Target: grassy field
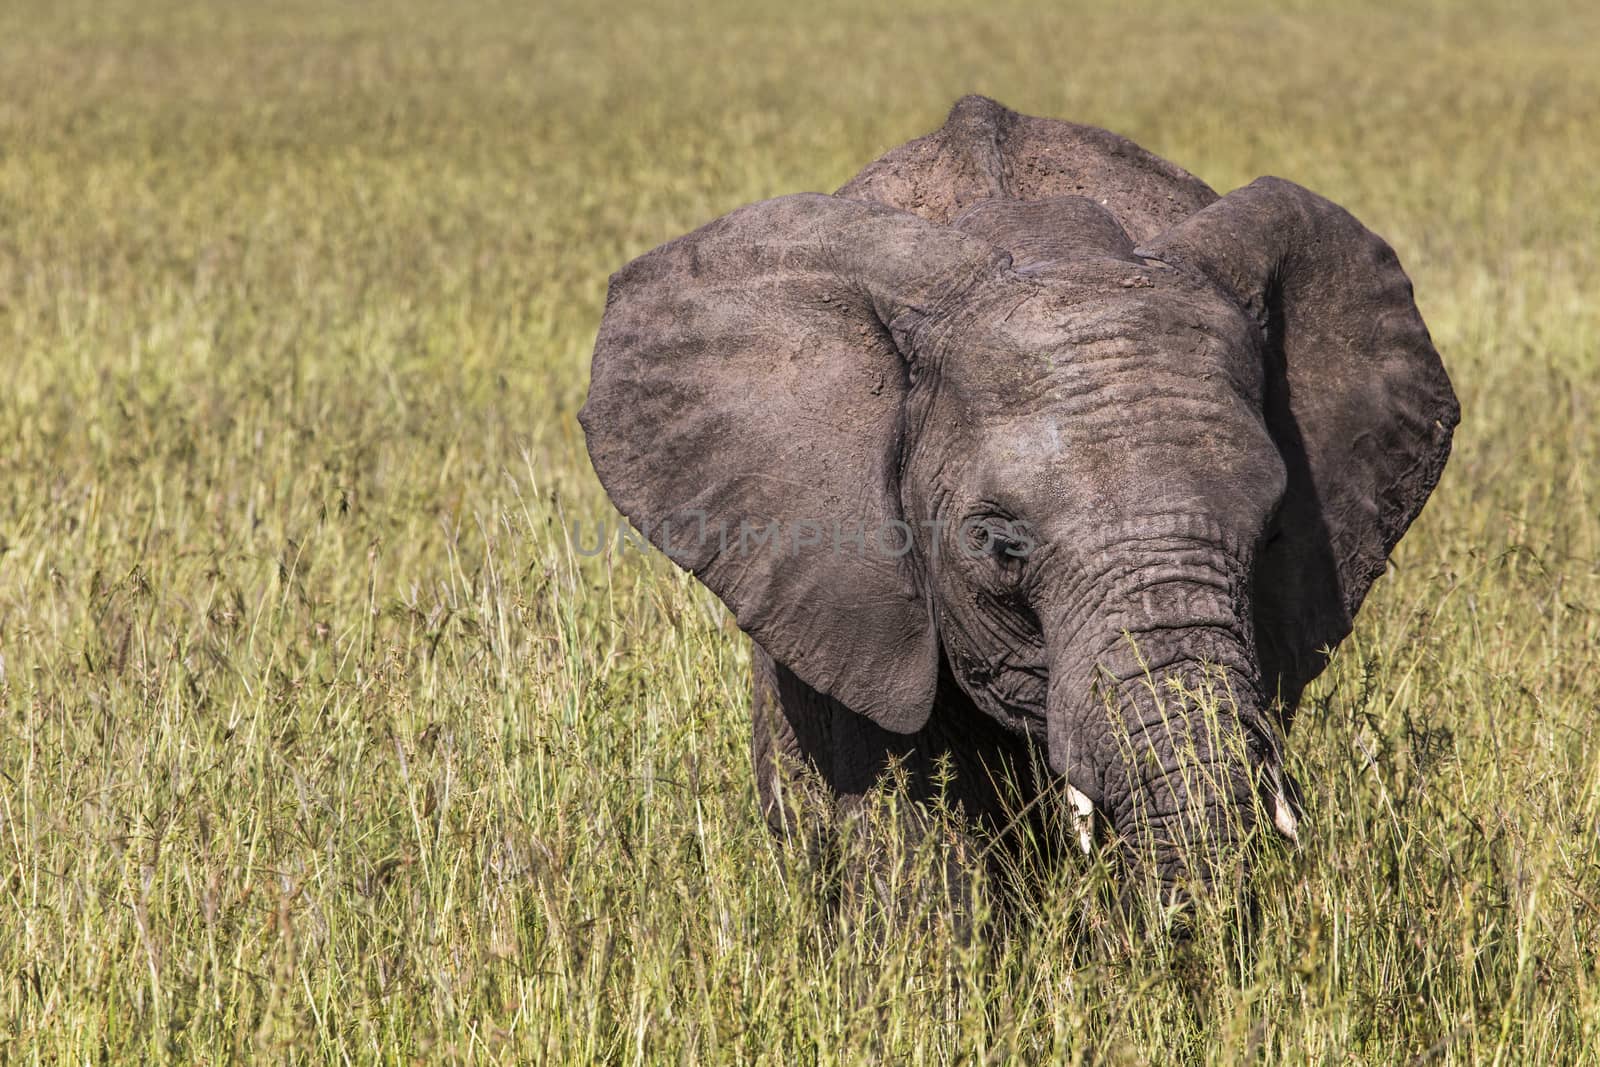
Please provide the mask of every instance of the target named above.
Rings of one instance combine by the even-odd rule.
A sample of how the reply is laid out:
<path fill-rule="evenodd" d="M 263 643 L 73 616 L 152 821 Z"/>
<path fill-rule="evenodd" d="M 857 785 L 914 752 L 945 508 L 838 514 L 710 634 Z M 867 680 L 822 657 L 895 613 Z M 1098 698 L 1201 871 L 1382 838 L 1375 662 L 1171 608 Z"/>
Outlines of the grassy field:
<path fill-rule="evenodd" d="M 0 1062 L 307 1061 L 887 1063 L 1600 1062 L 1600 499 L 1600 250 L 1600 15 L 1592 5 L 1374 4 L 862 5 L 847 3 L 335 5 L 9 0 L 0 11 Z M 813 878 L 774 849 L 758 817 L 747 754 L 746 645 L 715 600 L 659 557 L 575 554 L 569 524 L 610 516 L 575 425 L 607 275 L 630 257 L 747 201 L 833 187 L 886 148 L 931 129 L 964 91 L 1121 131 L 1226 191 L 1266 172 L 1294 179 L 1344 204 L 1396 245 L 1461 397 L 1465 416 L 1445 479 L 1298 720 L 1290 766 L 1308 792 L 1300 853 L 1266 856 L 1254 952 L 1201 951 L 1180 961 L 1108 920 L 1104 861 L 1071 861 L 1007 935 L 964 943 L 937 912 L 910 927 L 856 907 L 827 923 Z"/>

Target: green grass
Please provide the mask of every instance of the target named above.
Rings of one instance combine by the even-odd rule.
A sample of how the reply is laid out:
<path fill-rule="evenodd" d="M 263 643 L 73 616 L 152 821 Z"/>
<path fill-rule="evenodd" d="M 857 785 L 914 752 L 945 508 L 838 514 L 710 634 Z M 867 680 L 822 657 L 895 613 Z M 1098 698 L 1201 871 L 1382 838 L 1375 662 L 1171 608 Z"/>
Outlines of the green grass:
<path fill-rule="evenodd" d="M 879 1063 L 1600 1062 L 1600 674 L 1599 432 L 1600 15 L 1583 5 L 1191 5 L 823 4 L 250 5 L 15 0 L 0 8 L 0 1044 L 0 1062 L 191 1060 Z M 1348 206 L 1399 250 L 1464 405 L 1445 479 L 1300 717 L 1289 751 L 1309 803 L 1299 854 L 1267 853 L 1255 952 L 1200 951 L 1183 961 L 1109 922 L 1105 863 L 1069 861 L 1009 936 L 965 944 L 938 912 L 909 925 L 854 907 L 830 924 L 810 874 L 773 848 L 758 817 L 747 754 L 746 645 L 713 597 L 657 557 L 573 553 L 568 525 L 610 515 L 575 426 L 607 275 L 632 256 L 745 202 L 792 191 L 832 189 L 884 149 L 932 128 L 964 91 L 1121 131 L 1226 191 L 1266 172 L 1294 179 Z"/>

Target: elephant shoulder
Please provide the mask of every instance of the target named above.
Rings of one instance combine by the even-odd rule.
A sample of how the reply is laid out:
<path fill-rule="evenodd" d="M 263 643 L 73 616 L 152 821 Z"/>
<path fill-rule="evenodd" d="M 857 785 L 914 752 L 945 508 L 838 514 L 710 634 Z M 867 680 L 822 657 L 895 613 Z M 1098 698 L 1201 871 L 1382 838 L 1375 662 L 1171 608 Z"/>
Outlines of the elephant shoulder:
<path fill-rule="evenodd" d="M 1218 199 L 1217 194 L 1198 178 L 1118 135 L 1099 128 L 1065 121 L 1021 115 L 985 97 L 969 95 L 956 102 L 942 128 L 894 149 L 867 166 L 837 192 L 842 197 L 882 202 L 946 226 L 972 201 L 996 197 L 1031 200 L 1062 196 L 1086 197 L 1108 208 L 1136 243 L 1145 241 Z"/>

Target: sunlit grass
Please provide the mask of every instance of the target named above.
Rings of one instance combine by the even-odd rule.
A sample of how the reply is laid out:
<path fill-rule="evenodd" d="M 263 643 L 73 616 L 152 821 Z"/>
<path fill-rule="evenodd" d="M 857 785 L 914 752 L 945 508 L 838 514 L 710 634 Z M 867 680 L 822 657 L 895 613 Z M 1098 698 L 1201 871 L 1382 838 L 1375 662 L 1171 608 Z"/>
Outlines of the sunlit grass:
<path fill-rule="evenodd" d="M 192 5 L 125 1 L 0 7 L 0 871 L 0 1062 L 277 1059 L 601 1062 L 1397 1062 L 1592 1062 L 1600 1042 L 1600 678 L 1600 505 L 1595 498 L 1600 187 L 1600 20 L 1588 9 L 1215 4 L 1118 7 L 770 5 Z M 575 426 L 607 275 L 630 257 L 752 199 L 837 186 L 879 152 L 928 129 L 964 91 L 1122 131 L 1224 190 L 1273 172 L 1341 201 L 1397 246 L 1464 405 L 1446 478 L 1297 720 L 1288 766 L 1307 794 L 1298 850 L 1264 848 L 1250 952 L 1213 922 L 1185 955 L 1112 920 L 1118 870 L 1105 854 L 1067 860 L 981 937 L 936 900 L 887 911 L 870 895 L 834 901 L 837 879 L 804 849 L 774 850 L 758 811 L 748 756 L 748 649 L 713 597 L 657 557 L 575 552 L 571 524 L 613 520 Z M 942 860 L 932 838 L 907 850 L 931 872 Z"/>

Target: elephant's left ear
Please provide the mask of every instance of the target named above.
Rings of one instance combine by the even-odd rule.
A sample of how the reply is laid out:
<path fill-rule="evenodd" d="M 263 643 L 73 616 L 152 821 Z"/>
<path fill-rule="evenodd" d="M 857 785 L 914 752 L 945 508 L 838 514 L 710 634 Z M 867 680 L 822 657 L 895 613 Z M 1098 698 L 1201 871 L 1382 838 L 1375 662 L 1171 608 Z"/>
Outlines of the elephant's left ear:
<path fill-rule="evenodd" d="M 1281 695 L 1290 705 L 1327 662 L 1322 652 L 1347 636 L 1355 613 L 1397 542 L 1422 508 L 1443 471 L 1460 411 L 1451 384 L 1413 300 L 1411 284 L 1390 247 L 1339 206 L 1291 182 L 1263 177 L 1204 208 L 1139 250 L 1140 255 L 1203 274 L 1235 298 L 1258 323 L 1267 342 L 1266 420 L 1287 464 L 1289 481 L 1276 530 L 1264 546 L 1256 568 L 1258 641 L 1269 685 L 1276 677 Z"/>

